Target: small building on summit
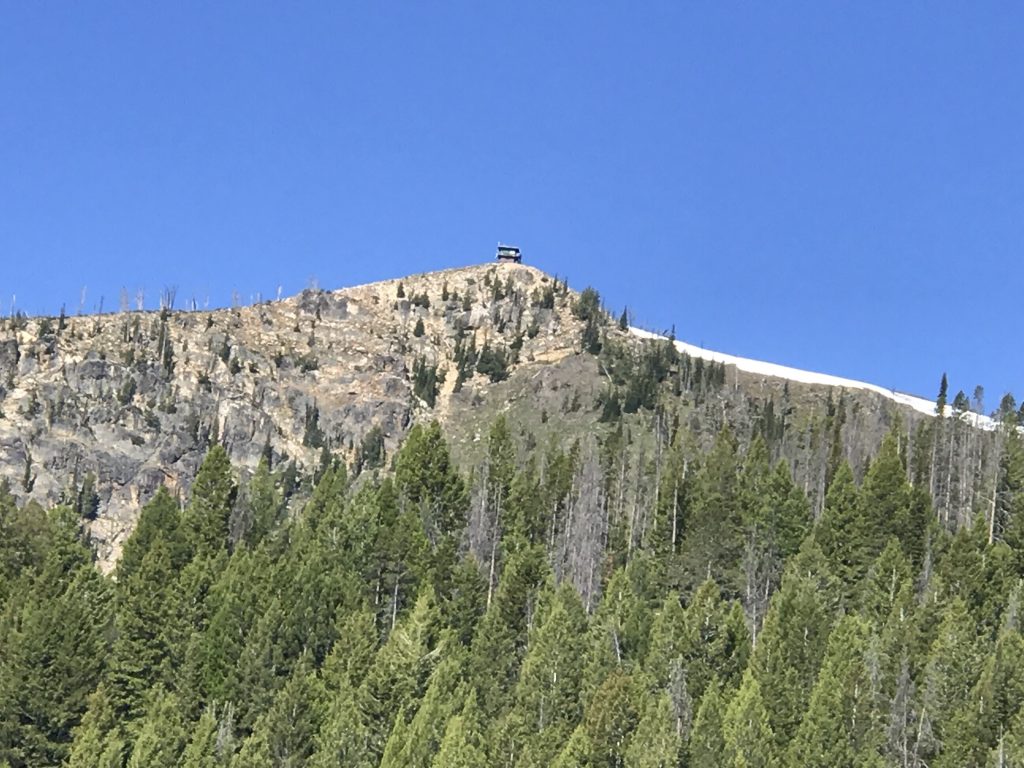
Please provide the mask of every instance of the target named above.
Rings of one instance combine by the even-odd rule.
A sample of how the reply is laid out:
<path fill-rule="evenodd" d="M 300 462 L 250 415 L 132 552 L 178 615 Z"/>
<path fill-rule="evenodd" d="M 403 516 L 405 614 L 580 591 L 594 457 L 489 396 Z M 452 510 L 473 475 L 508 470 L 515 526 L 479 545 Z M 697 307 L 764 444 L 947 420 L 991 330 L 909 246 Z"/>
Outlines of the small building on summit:
<path fill-rule="evenodd" d="M 521 263 L 522 259 L 520 250 L 518 247 L 499 244 L 497 248 L 497 253 L 496 257 L 499 262 L 516 263 Z"/>

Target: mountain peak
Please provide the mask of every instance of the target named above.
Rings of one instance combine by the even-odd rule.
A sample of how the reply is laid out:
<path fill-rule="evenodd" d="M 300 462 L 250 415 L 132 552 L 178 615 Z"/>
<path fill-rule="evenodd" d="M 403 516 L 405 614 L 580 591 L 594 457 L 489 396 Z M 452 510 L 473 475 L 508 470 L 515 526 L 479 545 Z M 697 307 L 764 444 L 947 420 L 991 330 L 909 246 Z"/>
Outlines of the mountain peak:
<path fill-rule="evenodd" d="M 842 453 L 856 466 L 863 466 L 894 418 L 904 418 L 909 428 L 931 416 L 927 407 L 871 386 L 722 355 L 617 325 L 598 307 L 596 294 L 573 294 L 564 282 L 530 265 L 493 262 L 401 277 L 335 290 L 308 290 L 284 300 L 209 311 L 130 312 L 60 319 L 14 317 L 0 324 L 0 473 L 18 498 L 72 502 L 85 517 L 103 568 L 112 567 L 143 503 L 161 486 L 186 495 L 208 446 L 219 442 L 242 472 L 253 472 L 261 460 L 311 469 L 332 458 L 355 469 L 385 465 L 414 422 L 440 419 L 457 460 L 467 463 L 499 413 L 533 446 L 572 440 L 594 441 L 618 423 L 639 432 L 688 429 L 697 441 L 707 441 L 726 423 L 740 436 L 768 435 L 777 456 L 791 460 L 816 505 L 823 499 L 825 440 L 841 440 Z"/>

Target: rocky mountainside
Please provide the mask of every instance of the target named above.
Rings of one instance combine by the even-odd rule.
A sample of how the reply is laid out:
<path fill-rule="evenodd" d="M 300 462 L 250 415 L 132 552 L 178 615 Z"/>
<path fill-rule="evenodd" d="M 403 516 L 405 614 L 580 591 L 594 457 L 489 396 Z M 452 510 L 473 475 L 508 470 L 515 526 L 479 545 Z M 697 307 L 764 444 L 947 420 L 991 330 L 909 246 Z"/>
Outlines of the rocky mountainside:
<path fill-rule="evenodd" d="M 665 352 L 667 342 L 640 337 L 599 310 L 596 293 L 575 294 L 560 281 L 526 265 L 490 264 L 413 276 L 334 291 L 308 290 L 290 299 L 206 312 L 165 310 L 63 318 L 10 318 L 0 330 L 0 473 L 18 498 L 76 504 L 88 523 L 102 568 L 112 567 L 143 503 L 162 485 L 186 495 L 201 459 L 212 442 L 224 444 L 234 465 L 248 472 L 264 457 L 277 467 L 288 461 L 309 470 L 329 453 L 354 466 L 385 463 L 413 422 L 441 420 L 457 458 L 469 463 L 472 448 L 499 412 L 508 414 L 524 452 L 551 440 L 594 439 L 622 425 L 631 433 L 630 459 L 638 477 L 681 425 L 704 444 L 726 424 L 744 441 L 756 432 L 765 436 L 775 456 L 789 460 L 795 476 L 818 506 L 837 454 L 862 467 L 894 420 L 900 418 L 913 436 L 937 420 L 873 392 L 789 381 Z M 919 450 L 915 467 L 929 462 L 926 481 L 951 525 L 968 518 L 991 493 L 999 437 L 959 423 Z M 944 478 L 938 465 L 953 467 Z"/>

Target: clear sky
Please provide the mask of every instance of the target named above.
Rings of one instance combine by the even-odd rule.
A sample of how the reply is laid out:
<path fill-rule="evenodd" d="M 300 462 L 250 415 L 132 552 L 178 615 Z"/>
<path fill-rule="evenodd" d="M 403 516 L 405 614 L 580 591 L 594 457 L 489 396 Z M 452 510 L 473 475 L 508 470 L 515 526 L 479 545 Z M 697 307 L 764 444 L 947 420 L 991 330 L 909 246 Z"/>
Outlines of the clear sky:
<path fill-rule="evenodd" d="M 144 288 L 151 307 L 163 286 L 177 286 L 178 307 L 194 296 L 200 305 L 299 291 L 314 278 L 325 289 L 491 259 L 498 239 L 520 245 L 529 263 L 599 289 L 613 311 L 629 305 L 638 324 L 723 351 L 870 381 L 933 397 L 942 371 L 949 371 L 951 392 L 985 384 L 989 410 L 1007 388 L 1024 396 L 1024 356 L 1021 349 L 1024 240 L 1024 12 L 1018 3 L 909 2 L 497 3 L 27 2 L 0 0 L 0 311 L 55 312 L 76 309 L 117 308 L 120 291 Z"/>

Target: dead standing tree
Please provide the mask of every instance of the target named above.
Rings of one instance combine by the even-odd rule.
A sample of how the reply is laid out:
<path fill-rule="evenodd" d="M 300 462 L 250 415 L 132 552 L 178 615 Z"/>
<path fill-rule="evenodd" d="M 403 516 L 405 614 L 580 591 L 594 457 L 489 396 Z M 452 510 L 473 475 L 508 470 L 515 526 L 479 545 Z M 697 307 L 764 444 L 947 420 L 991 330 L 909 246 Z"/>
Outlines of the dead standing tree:
<path fill-rule="evenodd" d="M 555 572 L 559 577 L 568 579 L 577 590 L 588 612 L 595 607 L 600 597 L 602 570 L 607 529 L 607 516 L 604 479 L 596 446 L 591 440 L 583 448 L 574 478 L 572 491 L 561 536 L 558 537 L 558 550 L 555 554 Z"/>

